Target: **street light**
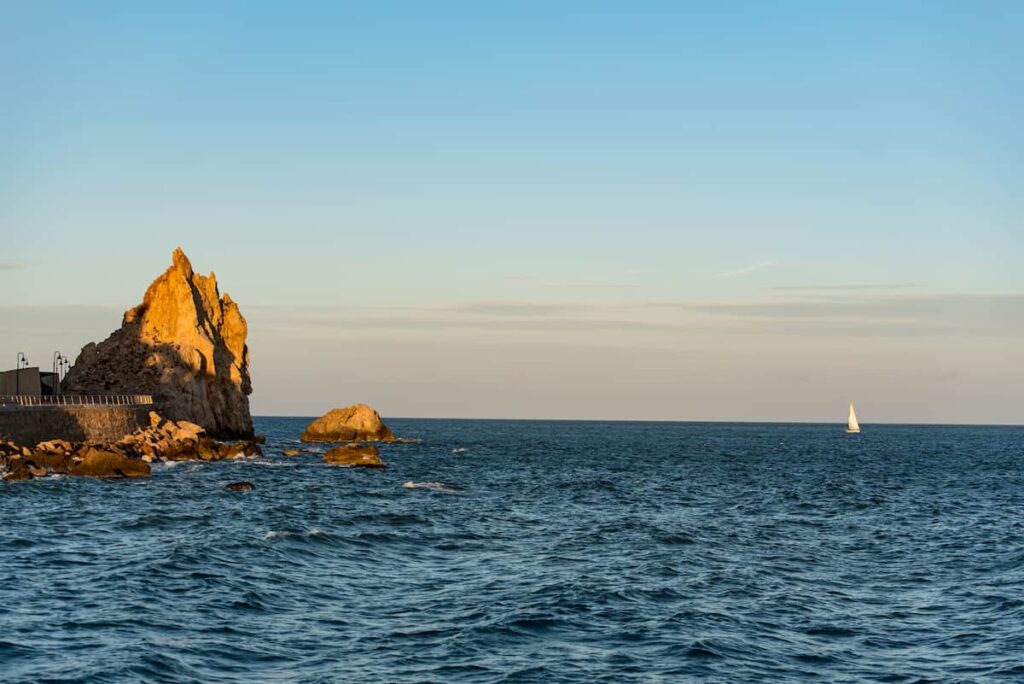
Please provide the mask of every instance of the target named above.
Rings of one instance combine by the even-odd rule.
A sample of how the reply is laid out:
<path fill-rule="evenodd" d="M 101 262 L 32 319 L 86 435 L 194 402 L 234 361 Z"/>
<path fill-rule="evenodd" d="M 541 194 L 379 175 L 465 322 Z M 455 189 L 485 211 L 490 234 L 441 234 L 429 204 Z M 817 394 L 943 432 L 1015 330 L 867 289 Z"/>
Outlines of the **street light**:
<path fill-rule="evenodd" d="M 59 372 L 58 370 L 64 358 L 60 351 L 55 351 L 53 359 L 53 395 L 57 395 L 59 392 Z"/>
<path fill-rule="evenodd" d="M 18 352 L 16 364 L 16 390 L 15 394 L 20 396 L 20 372 L 23 363 L 27 369 L 28 365 L 28 361 L 23 352 Z"/>

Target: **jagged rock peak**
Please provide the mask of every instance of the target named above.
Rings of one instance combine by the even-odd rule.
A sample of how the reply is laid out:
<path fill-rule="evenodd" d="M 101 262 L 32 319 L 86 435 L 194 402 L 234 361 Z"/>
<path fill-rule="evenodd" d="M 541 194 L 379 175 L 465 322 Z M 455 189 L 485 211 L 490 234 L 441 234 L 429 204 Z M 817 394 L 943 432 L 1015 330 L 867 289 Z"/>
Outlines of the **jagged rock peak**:
<path fill-rule="evenodd" d="M 186 420 L 199 424 L 212 435 L 222 437 L 249 437 L 253 431 L 247 396 L 251 393 L 246 321 L 235 302 L 226 295 L 220 295 L 215 275 L 204 276 L 194 272 L 190 261 L 181 249 L 173 251 L 171 266 L 148 287 L 141 303 L 125 312 L 121 328 L 101 343 L 86 345 L 65 381 L 65 392 L 102 393 L 116 392 L 153 394 L 157 411 L 173 420 Z"/>
<path fill-rule="evenodd" d="M 174 268 L 184 273 L 186 277 L 190 277 L 193 274 L 191 262 L 179 246 L 172 252 L 172 264 Z"/>

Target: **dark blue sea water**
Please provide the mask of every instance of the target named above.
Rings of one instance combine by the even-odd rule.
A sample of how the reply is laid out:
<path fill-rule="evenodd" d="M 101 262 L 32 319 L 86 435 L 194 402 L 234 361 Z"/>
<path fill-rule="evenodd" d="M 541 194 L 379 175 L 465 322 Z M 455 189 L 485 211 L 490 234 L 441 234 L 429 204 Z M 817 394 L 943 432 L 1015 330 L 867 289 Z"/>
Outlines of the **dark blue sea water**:
<path fill-rule="evenodd" d="M 319 453 L 285 458 L 305 420 L 264 418 L 256 426 L 269 437 L 265 457 L 246 462 L 186 463 L 160 467 L 149 481 L 106 481 L 67 478 L 0 485 L 0 680 L 7 682 L 592 682 L 759 681 L 994 682 L 1024 680 L 1024 428 L 867 426 L 861 436 L 846 436 L 841 425 L 790 425 L 393 420 L 396 433 L 423 441 L 383 447 L 388 471 L 347 470 L 324 465 Z M 225 482 L 254 481 L 255 492 L 226 492 Z M 454 491 L 402 487 L 409 483 L 447 482 Z"/>

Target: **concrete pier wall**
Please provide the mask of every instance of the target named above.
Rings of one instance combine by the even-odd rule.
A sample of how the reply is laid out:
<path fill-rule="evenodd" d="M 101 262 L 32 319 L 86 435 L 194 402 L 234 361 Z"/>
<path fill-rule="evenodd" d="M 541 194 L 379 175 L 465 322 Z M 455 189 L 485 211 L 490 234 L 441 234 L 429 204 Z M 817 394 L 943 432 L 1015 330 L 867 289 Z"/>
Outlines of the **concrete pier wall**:
<path fill-rule="evenodd" d="M 0 438 L 7 438 L 20 445 L 29 446 L 51 439 L 61 439 L 80 442 L 110 442 L 115 441 L 141 427 L 149 425 L 148 415 L 151 406 L 36 406 L 0 410 Z"/>

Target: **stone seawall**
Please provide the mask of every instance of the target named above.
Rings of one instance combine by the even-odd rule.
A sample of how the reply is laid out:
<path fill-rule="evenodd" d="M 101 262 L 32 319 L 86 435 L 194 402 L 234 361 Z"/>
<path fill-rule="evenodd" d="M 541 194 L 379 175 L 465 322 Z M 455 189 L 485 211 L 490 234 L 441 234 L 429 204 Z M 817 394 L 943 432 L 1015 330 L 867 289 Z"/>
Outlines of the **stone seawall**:
<path fill-rule="evenodd" d="M 141 427 L 149 426 L 148 414 L 152 407 L 128 406 L 66 406 L 58 407 L 44 406 L 0 411 L 0 438 L 7 438 L 18 444 L 29 446 L 52 439 L 63 439 L 76 442 L 113 442 Z"/>

